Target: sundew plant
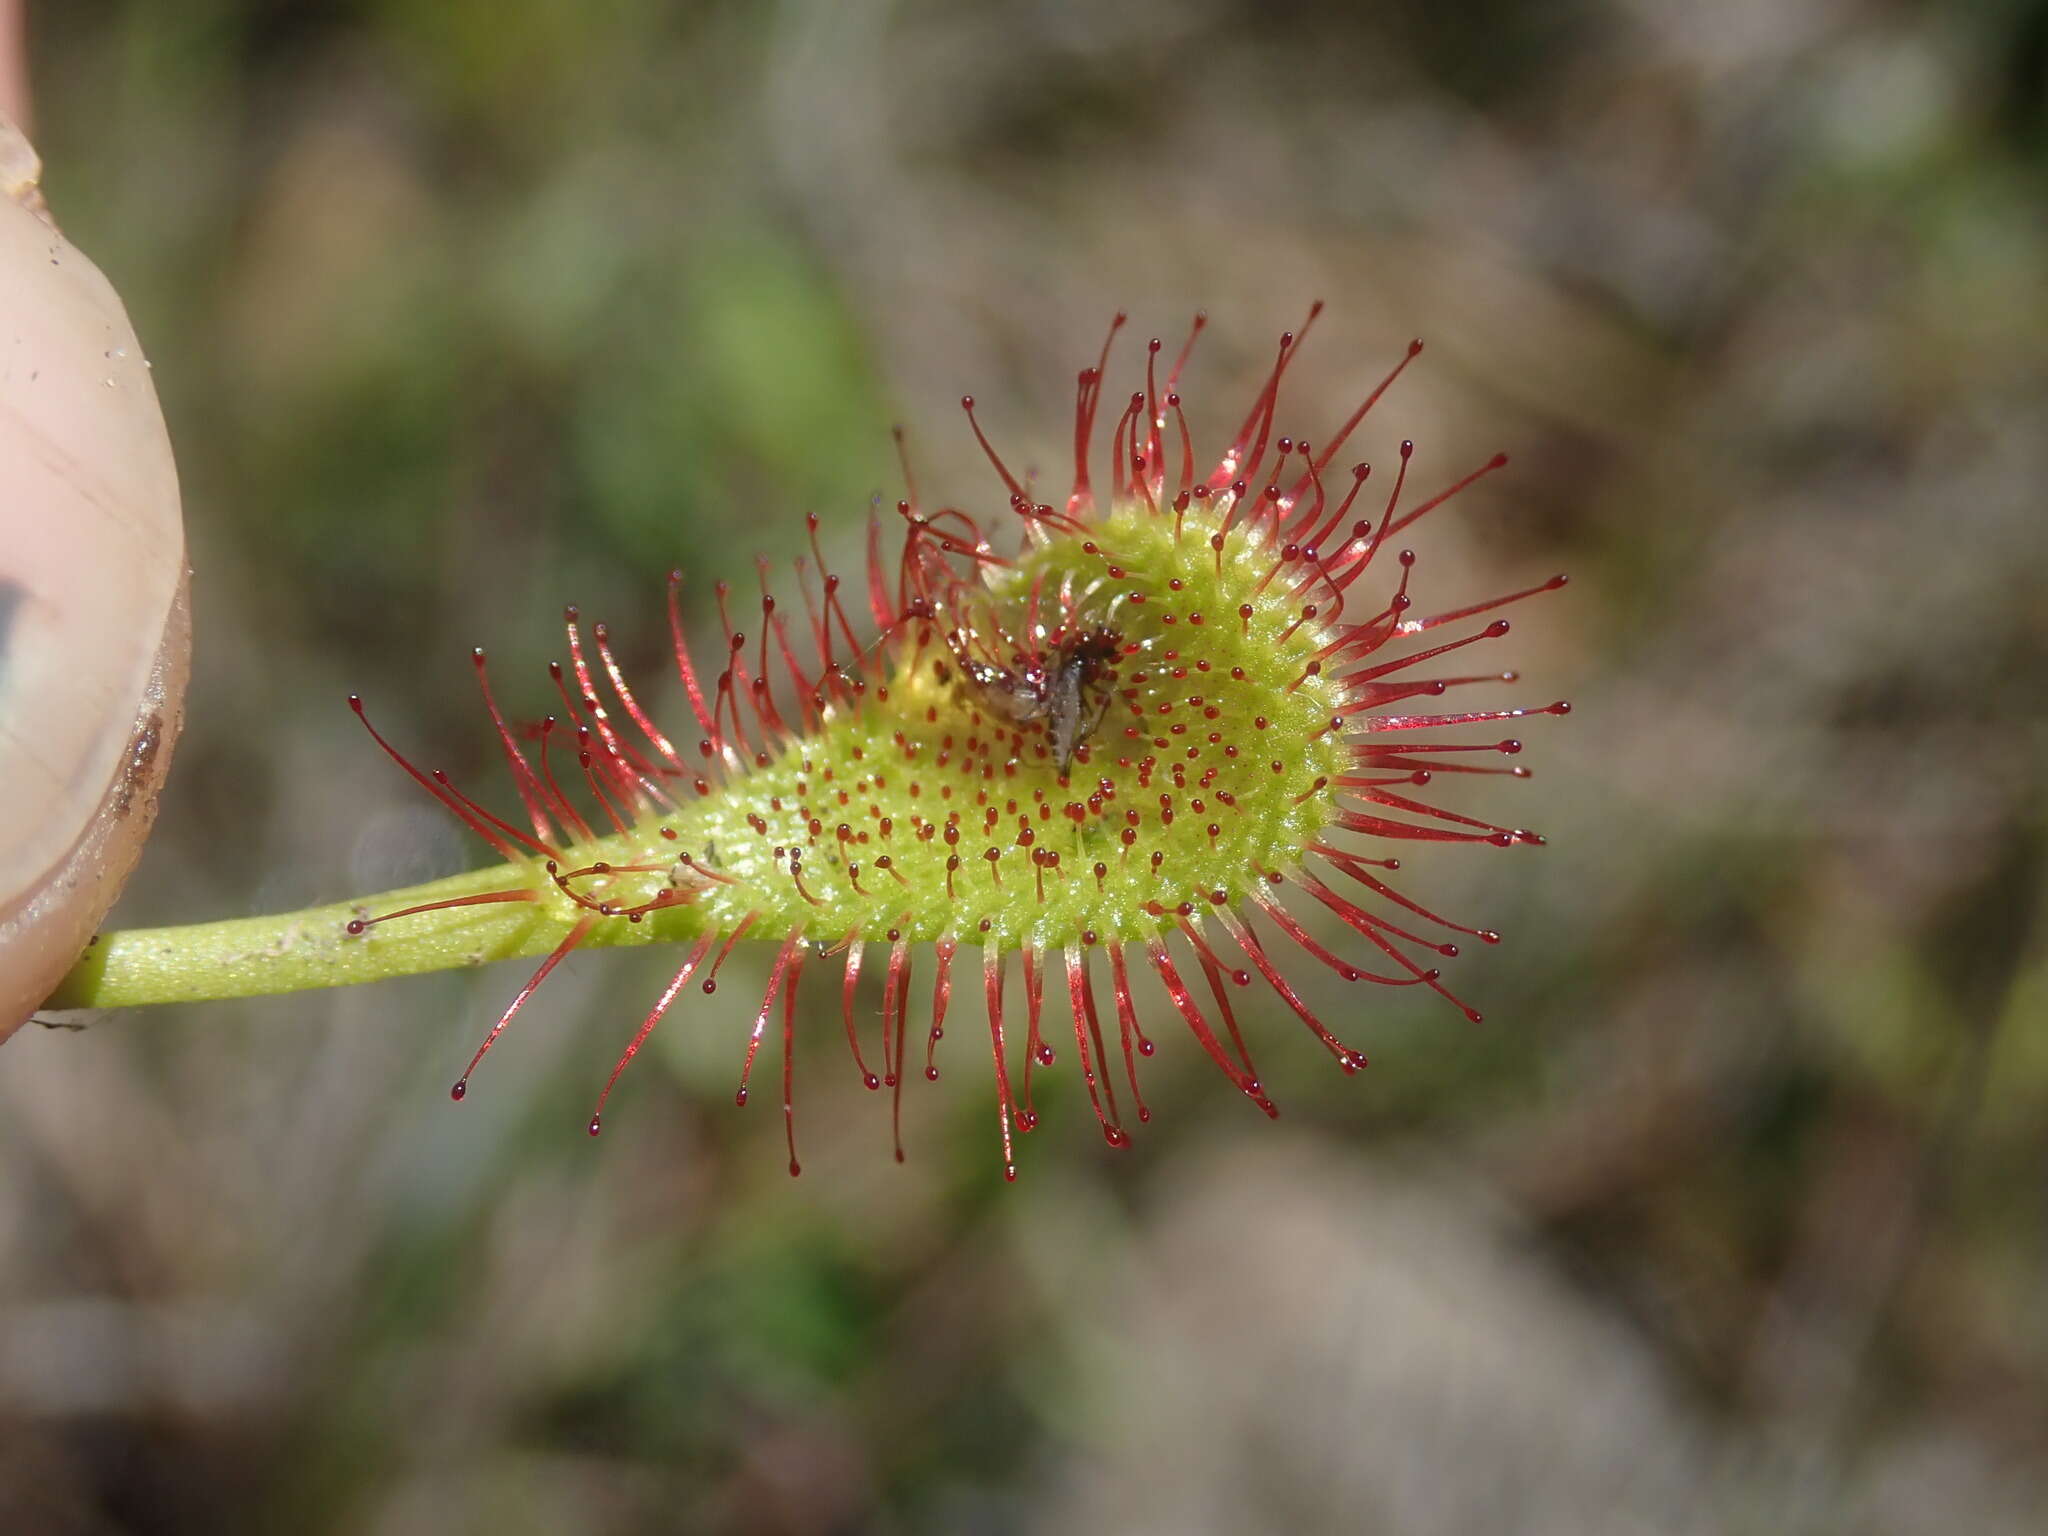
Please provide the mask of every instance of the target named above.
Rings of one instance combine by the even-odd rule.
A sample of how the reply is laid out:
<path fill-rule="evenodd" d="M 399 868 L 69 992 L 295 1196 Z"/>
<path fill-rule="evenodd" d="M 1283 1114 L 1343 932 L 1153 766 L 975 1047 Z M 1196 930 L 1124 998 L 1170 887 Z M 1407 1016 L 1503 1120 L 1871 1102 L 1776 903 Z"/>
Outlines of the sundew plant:
<path fill-rule="evenodd" d="M 1497 611 L 1566 580 L 1427 613 L 1411 601 L 1410 527 L 1507 461 L 1498 455 L 1427 495 L 1410 486 L 1411 443 L 1379 471 L 1343 458 L 1354 432 L 1423 346 L 1417 341 L 1333 432 L 1313 441 L 1278 434 L 1282 383 L 1320 306 L 1280 342 L 1272 368 L 1218 459 L 1197 459 L 1180 383 L 1202 316 L 1168 366 L 1153 339 L 1128 396 L 1105 396 L 1121 315 L 1077 385 L 1071 488 L 1055 503 L 1011 471 L 962 400 L 1008 506 L 990 518 L 925 501 L 905 458 L 903 499 L 869 521 L 864 572 L 830 571 L 809 518 L 813 559 L 796 563 L 796 600 L 713 589 L 725 641 L 707 658 L 685 644 L 682 573 L 670 574 L 667 610 L 688 729 L 658 726 L 616 661 L 608 628 L 570 611 L 543 718 L 501 704 L 478 648 L 476 680 L 519 804 L 503 813 L 403 754 L 350 698 L 377 745 L 497 854 L 493 864 L 431 884 L 278 916 L 104 935 L 64 982 L 51 1006 L 116 1006 L 297 991 L 524 956 L 542 957 L 452 1086 L 454 1098 L 554 968 L 574 950 L 647 942 L 679 945 L 682 957 L 599 1092 L 591 1133 L 620 1074 L 688 986 L 712 993 L 722 963 L 740 941 L 774 945 L 770 974 L 747 1033 L 737 1098 L 744 1105 L 761 1045 L 777 1033 L 791 1173 L 799 1171 L 792 1101 L 795 999 L 807 969 L 836 968 L 846 1039 L 862 1082 L 896 1096 L 913 1070 L 934 1078 L 940 1036 L 977 990 L 989 1037 L 1005 1173 L 1014 1178 L 1014 1133 L 1034 1128 L 1033 1082 L 1067 1034 L 1104 1138 L 1119 1147 L 1150 1114 L 1138 1080 L 1161 1020 L 1177 1018 L 1235 1088 L 1273 1115 L 1231 999 L 1240 988 L 1269 987 L 1346 1073 L 1365 1065 L 1288 979 L 1296 964 L 1324 965 L 1349 982 L 1432 990 L 1478 1021 L 1442 974 L 1465 940 L 1499 937 L 1424 909 L 1393 883 L 1401 844 L 1459 843 L 1511 850 L 1543 839 L 1438 804 L 1440 792 L 1471 773 L 1527 776 L 1508 723 L 1570 706 L 1460 708 L 1444 699 L 1517 678 L 1479 660 L 1510 628 Z M 1321 907 L 1352 933 L 1348 956 L 1326 947 L 1301 920 Z M 882 973 L 879 1029 L 854 1006 L 865 967 Z M 934 967 L 928 1016 L 911 1013 L 913 967 Z M 1021 1019 L 1005 988 L 1021 972 Z"/>

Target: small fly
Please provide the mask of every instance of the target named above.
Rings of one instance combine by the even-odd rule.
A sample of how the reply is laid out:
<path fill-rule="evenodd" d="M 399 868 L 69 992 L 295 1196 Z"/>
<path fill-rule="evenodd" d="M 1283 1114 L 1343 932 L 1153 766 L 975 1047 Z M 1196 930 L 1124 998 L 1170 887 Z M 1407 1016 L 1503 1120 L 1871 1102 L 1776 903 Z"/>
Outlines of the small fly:
<path fill-rule="evenodd" d="M 1064 779 L 1076 753 L 1102 724 L 1113 695 L 1108 685 L 1122 650 L 1122 636 L 1112 628 L 1098 627 L 1076 632 L 1057 643 L 1043 660 L 1034 660 L 1014 670 L 967 656 L 956 635 L 949 637 L 966 678 L 995 713 L 1017 725 L 1046 721 L 1057 769 Z"/>

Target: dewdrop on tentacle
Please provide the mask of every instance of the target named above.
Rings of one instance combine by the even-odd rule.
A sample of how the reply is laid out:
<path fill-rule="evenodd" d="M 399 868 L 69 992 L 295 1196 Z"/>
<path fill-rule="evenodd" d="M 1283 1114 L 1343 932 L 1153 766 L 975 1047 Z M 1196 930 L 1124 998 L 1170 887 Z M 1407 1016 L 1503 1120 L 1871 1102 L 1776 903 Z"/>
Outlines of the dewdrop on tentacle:
<path fill-rule="evenodd" d="M 539 985 L 577 947 L 660 938 L 687 949 L 599 1093 L 591 1134 L 621 1073 L 689 984 L 712 993 L 720 965 L 743 938 L 777 946 L 747 1037 L 736 1100 L 745 1104 L 760 1047 L 777 1031 L 792 1174 L 795 996 L 807 968 L 838 967 L 845 1038 L 862 1083 L 892 1090 L 899 1160 L 901 1088 L 912 1070 L 937 1077 L 936 1049 L 977 949 L 1006 1173 L 1014 1178 L 1013 1133 L 1034 1129 L 1033 1081 L 1068 1030 L 1095 1117 L 1112 1146 L 1151 1114 L 1138 1085 L 1152 1021 L 1177 1015 L 1223 1075 L 1267 1114 L 1276 1114 L 1240 1029 L 1232 993 L 1263 982 L 1347 1073 L 1366 1057 L 1331 1031 L 1287 978 L 1297 951 L 1349 981 L 1433 990 L 1478 1021 L 1441 975 L 1463 938 L 1499 939 L 1431 912 L 1387 884 L 1389 844 L 1428 842 L 1514 846 L 1542 839 L 1434 804 L 1434 790 L 1520 753 L 1517 739 L 1462 740 L 1454 728 L 1567 712 L 1568 704 L 1432 712 L 1450 690 L 1515 680 L 1497 667 L 1431 664 L 1508 633 L 1495 611 L 1565 581 L 1422 615 L 1408 595 L 1417 557 L 1397 540 L 1422 517 L 1506 461 L 1497 456 L 1426 498 L 1409 495 L 1413 445 L 1403 442 L 1390 473 L 1337 462 L 1349 438 L 1422 346 L 1418 341 L 1331 434 L 1315 443 L 1275 434 L 1282 381 L 1308 327 L 1282 336 L 1271 371 L 1221 457 L 1200 474 L 1179 386 L 1202 316 L 1161 380 L 1159 341 L 1150 342 L 1139 389 L 1103 405 L 1117 315 L 1096 365 L 1079 373 L 1071 489 L 1061 505 L 1037 501 L 990 444 L 968 396 L 964 412 L 1010 503 L 994 520 L 923 502 L 905 459 L 905 498 L 868 526 L 866 572 L 850 579 L 827 568 L 810 518 L 812 560 L 797 562 L 795 602 L 714 587 L 725 642 L 707 659 L 684 643 L 679 572 L 669 577 L 668 620 L 691 728 L 674 738 L 655 725 L 617 664 L 607 630 L 567 611 L 567 664 L 552 666 L 551 713 L 531 726 L 507 718 L 477 651 L 477 680 L 524 813 L 510 821 L 377 743 L 509 862 L 504 887 L 352 920 L 352 935 L 443 905 L 529 902 L 559 941 L 474 1052 L 454 1097 Z M 1334 912 L 1355 938 L 1353 959 L 1326 948 L 1296 916 L 1305 906 Z M 880 1020 L 860 1017 L 855 985 L 865 965 L 882 968 Z M 909 997 L 921 950 L 936 969 L 929 1018 L 914 1017 Z M 1106 476 L 1092 475 L 1099 416 L 1109 424 Z M 1141 1000 L 1131 977 L 1148 970 L 1164 996 Z M 1022 1032 L 1006 987 L 1021 972 Z"/>

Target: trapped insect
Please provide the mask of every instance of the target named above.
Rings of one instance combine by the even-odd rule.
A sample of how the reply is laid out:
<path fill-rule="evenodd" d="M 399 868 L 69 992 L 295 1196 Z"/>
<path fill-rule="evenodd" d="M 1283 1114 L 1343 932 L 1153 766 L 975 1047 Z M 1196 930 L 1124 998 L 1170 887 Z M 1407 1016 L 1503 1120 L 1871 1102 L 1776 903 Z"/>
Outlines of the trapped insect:
<path fill-rule="evenodd" d="M 1093 626 L 1058 638 L 1044 654 L 1013 655 L 1012 666 L 999 665 L 968 656 L 957 630 L 947 636 L 960 661 L 962 674 L 994 712 L 1014 724 L 1044 723 L 1050 735 L 1054 763 L 1062 779 L 1067 776 L 1076 754 L 1098 730 L 1112 702 L 1116 663 L 1123 653 L 1122 633 L 1108 626 Z"/>

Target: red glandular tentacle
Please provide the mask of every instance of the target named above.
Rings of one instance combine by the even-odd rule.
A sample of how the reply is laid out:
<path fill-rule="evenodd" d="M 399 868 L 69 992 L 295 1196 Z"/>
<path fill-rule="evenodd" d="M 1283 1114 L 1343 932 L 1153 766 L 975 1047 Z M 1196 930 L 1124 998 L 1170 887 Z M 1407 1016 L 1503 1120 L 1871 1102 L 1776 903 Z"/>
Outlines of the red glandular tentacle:
<path fill-rule="evenodd" d="M 1436 495 L 1400 517 L 1389 530 L 1389 534 L 1399 533 L 1485 476 L 1505 466 L 1509 462 L 1506 453 L 1498 453 L 1478 468 L 1470 472 Z"/>
<path fill-rule="evenodd" d="M 783 999 L 782 1026 L 783 1059 L 782 1096 L 789 1173 L 794 1178 L 801 1174 L 801 1166 L 797 1155 L 794 1134 L 793 1084 L 794 1072 L 794 1021 L 798 984 L 805 959 L 805 950 L 799 946 L 792 962 Z"/>
<path fill-rule="evenodd" d="M 718 936 L 714 933 L 703 936 L 671 979 L 617 1061 L 601 1093 L 587 1127 L 589 1134 L 593 1136 L 600 1134 L 602 1113 L 610 1095 L 624 1070 L 638 1053 L 661 1019 L 707 955 Z"/>
<path fill-rule="evenodd" d="M 1332 1054 L 1346 1071 L 1355 1071 L 1366 1063 L 1363 1054 L 1348 1046 L 1329 1031 L 1278 971 L 1249 927 L 1229 909 L 1219 909 L 1214 915 L 1276 993 Z"/>
<path fill-rule="evenodd" d="M 881 1078 L 867 1068 L 859 1042 L 854 1009 L 856 988 L 861 970 L 864 944 L 856 932 L 848 935 L 845 946 L 844 976 L 842 990 L 842 1007 L 844 1028 L 848 1045 L 865 1087 L 871 1091 L 881 1088 Z"/>
<path fill-rule="evenodd" d="M 1032 1096 L 1032 1077 L 1036 1067 L 1053 1065 L 1054 1055 L 1040 1033 L 1044 987 L 1043 955 L 1036 946 L 1028 944 L 1023 949 L 1027 1023 L 1027 1036 L 1024 1071 L 1022 1081 L 1022 1107 L 1018 1115 L 1019 1128 L 1025 1131 L 1035 1129 L 1038 1122 Z"/>
<path fill-rule="evenodd" d="M 1424 343 L 1418 338 L 1410 342 L 1402 357 L 1356 409 L 1334 436 L 1325 443 L 1322 453 L 1314 462 L 1316 469 L 1326 468 L 1342 450 L 1344 444 L 1395 381 L 1423 350 Z"/>
<path fill-rule="evenodd" d="M 1251 973 L 1240 967 L 1226 967 L 1210 945 L 1201 929 L 1190 918 L 1182 917 L 1177 920 L 1181 930 L 1195 948 L 1234 1046 L 1248 1076 L 1256 1086 L 1259 1077 L 1222 984 L 1225 977 L 1238 987 L 1250 986 Z"/>
<path fill-rule="evenodd" d="M 1417 633 L 1500 608 L 1536 595 L 1561 589 L 1569 583 L 1569 577 L 1563 574 L 1558 574 L 1539 584 L 1462 608 L 1451 610 L 1422 619 L 1408 621 L 1408 628 Z"/>
<path fill-rule="evenodd" d="M 1414 913 L 1449 930 L 1469 934 L 1491 945 L 1500 942 L 1500 934 L 1494 930 L 1475 928 L 1454 922 L 1419 904 L 1368 873 L 1363 862 L 1339 850 L 1317 843 L 1310 849 L 1342 872 L 1380 895 Z"/>
<path fill-rule="evenodd" d="M 470 1076 L 516 1014 L 562 960 L 583 942 L 597 918 L 587 914 L 576 921 L 499 1017 L 451 1090 L 451 1097 L 458 1100 L 465 1097 Z"/>
<path fill-rule="evenodd" d="M 1004 957 L 993 943 L 984 948 L 984 981 L 985 1001 L 997 1093 L 1005 1175 L 1006 1180 L 1014 1181 L 1016 1174 L 1012 1137 L 1013 1108 L 1007 1065 L 1003 1007 Z"/>
<path fill-rule="evenodd" d="M 679 600 L 682 572 L 675 568 L 669 573 L 666 598 L 672 645 L 679 678 L 684 687 L 694 717 L 714 750 L 726 754 L 725 743 L 698 680 L 683 630 Z"/>
<path fill-rule="evenodd" d="M 944 1021 L 949 1008 L 951 992 L 951 966 L 957 951 L 957 941 L 948 935 L 937 940 L 934 947 L 938 966 L 934 986 L 931 1022 L 929 1027 L 925 1073 L 927 1080 L 936 1080 L 939 1075 L 935 1062 L 935 1051 L 943 1035 Z"/>
<path fill-rule="evenodd" d="M 1227 1055 L 1173 964 L 1163 939 L 1156 936 L 1146 941 L 1148 956 L 1173 1002 L 1201 1046 L 1224 1074 L 1242 1091 L 1270 1115 L 1276 1113 L 1271 1101 L 1264 1096 L 1256 1080 Z"/>
<path fill-rule="evenodd" d="M 1368 684 L 1379 678 L 1482 641 L 1504 637 L 1509 631 L 1509 622 L 1498 619 L 1479 632 L 1368 668 L 1341 675 L 1334 680 L 1346 690 Z"/>
<path fill-rule="evenodd" d="M 1135 1063 L 1137 1054 L 1151 1055 L 1153 1049 L 1138 1025 L 1122 946 L 1113 944 L 1108 949 L 1112 975 L 1113 994 L 1118 1021 L 1121 1050 L 1138 1120 L 1142 1123 L 1150 1122 L 1151 1113 L 1142 1096 Z"/>
<path fill-rule="evenodd" d="M 750 1076 L 777 996 L 787 975 L 794 982 L 793 966 L 800 968 L 804 941 L 801 934 L 792 934 L 783 941 L 771 970 L 762 1001 L 749 1035 L 738 1088 L 735 1094 L 735 1104 L 744 1106 L 748 1100 Z"/>
<path fill-rule="evenodd" d="M 542 845 L 553 845 L 559 836 L 551 820 L 547 793 L 518 745 L 494 698 L 488 679 L 485 650 L 480 646 L 473 649 L 473 663 L 482 695 L 519 794 L 528 812 L 535 840 Z"/>
<path fill-rule="evenodd" d="M 664 772 L 681 774 L 686 771 L 686 766 L 668 737 L 656 727 L 631 690 L 624 677 L 623 671 L 612 650 L 607 625 L 593 624 L 593 639 L 598 651 L 602 667 L 628 716 L 669 766 Z"/>
<path fill-rule="evenodd" d="M 1077 1050 L 1089 1097 L 1106 1140 L 1113 1146 L 1127 1146 L 1128 1140 L 1116 1114 L 1113 1088 L 1109 1082 L 1096 1007 L 1083 951 L 1079 945 L 1069 945 L 1065 953 L 1070 1009 L 1073 1020 Z M 1102 1062 L 1102 1070 L 1098 1073 L 1097 1063 Z"/>
<path fill-rule="evenodd" d="M 1368 981 L 1383 985 L 1407 985 L 1412 983 L 1406 978 L 1371 972 L 1337 956 L 1313 938 L 1284 906 L 1260 893 L 1252 899 L 1282 931 L 1299 946 L 1347 981 Z"/>
<path fill-rule="evenodd" d="M 901 1110 L 911 966 L 909 943 L 899 936 L 892 942 L 884 991 L 884 1054 L 890 1063 L 885 1078 L 892 1092 L 892 1132 L 894 1156 L 899 1163 L 904 1161 L 901 1127 Z"/>
<path fill-rule="evenodd" d="M 1272 423 L 1280 385 L 1288 365 L 1323 308 L 1322 301 L 1315 301 L 1298 332 L 1283 333 L 1276 360 L 1251 410 L 1233 438 L 1231 445 L 1206 482 L 1210 492 L 1218 492 L 1241 478 L 1248 482 L 1254 479 Z M 1257 445 L 1247 458 L 1245 448 L 1255 428 L 1258 432 Z"/>
<path fill-rule="evenodd" d="M 526 857 L 514 843 L 524 843 L 535 852 L 553 855 L 545 845 L 522 834 L 509 838 L 467 800 L 455 793 L 451 785 L 439 782 L 417 768 L 393 747 L 368 720 L 361 699 L 352 694 L 348 699 L 351 708 L 383 751 L 410 776 L 504 857 L 515 862 L 521 861 Z"/>

